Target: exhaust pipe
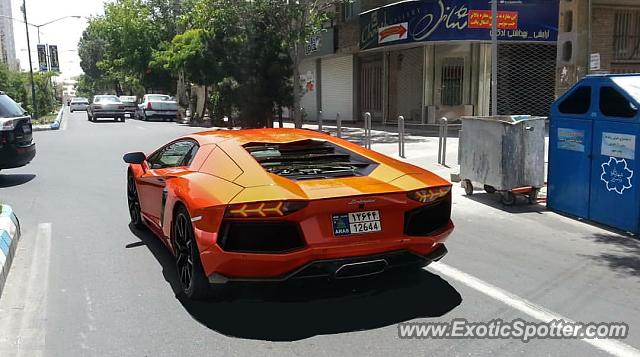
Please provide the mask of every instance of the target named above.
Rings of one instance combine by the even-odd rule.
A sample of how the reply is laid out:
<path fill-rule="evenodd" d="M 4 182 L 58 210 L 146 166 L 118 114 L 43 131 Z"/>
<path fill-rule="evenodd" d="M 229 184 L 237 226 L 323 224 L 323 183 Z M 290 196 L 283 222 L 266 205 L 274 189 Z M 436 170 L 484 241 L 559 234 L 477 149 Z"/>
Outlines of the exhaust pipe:
<path fill-rule="evenodd" d="M 341 266 L 335 271 L 334 276 L 336 279 L 351 278 L 355 278 L 378 274 L 384 272 L 387 266 L 388 266 L 388 262 L 384 259 L 379 259 L 377 260 L 360 262 L 345 264 Z"/>

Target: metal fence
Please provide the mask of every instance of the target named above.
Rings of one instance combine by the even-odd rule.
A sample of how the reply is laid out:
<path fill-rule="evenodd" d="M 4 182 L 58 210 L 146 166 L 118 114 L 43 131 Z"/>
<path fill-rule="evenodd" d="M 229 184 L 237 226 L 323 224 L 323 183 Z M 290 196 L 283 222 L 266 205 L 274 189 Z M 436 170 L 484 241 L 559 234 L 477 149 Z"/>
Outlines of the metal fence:
<path fill-rule="evenodd" d="M 553 44 L 538 44 L 526 43 L 522 44 L 500 43 L 498 49 L 498 114 L 503 115 L 515 115 L 526 114 L 538 116 L 547 116 L 555 97 L 555 73 L 557 54 L 557 46 Z"/>

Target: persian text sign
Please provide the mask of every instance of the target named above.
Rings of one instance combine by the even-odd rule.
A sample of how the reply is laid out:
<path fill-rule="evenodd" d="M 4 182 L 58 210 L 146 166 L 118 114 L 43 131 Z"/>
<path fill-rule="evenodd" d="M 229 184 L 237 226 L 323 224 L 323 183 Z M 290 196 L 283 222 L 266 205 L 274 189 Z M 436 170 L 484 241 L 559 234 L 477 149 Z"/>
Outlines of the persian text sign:
<path fill-rule="evenodd" d="M 416 0 L 400 2 L 360 14 L 360 49 L 370 49 L 383 46 L 416 42 L 469 40 L 486 41 L 491 40 L 491 2 L 484 0 Z M 558 34 L 559 0 L 500 0 L 498 6 L 498 40 L 506 41 L 556 42 Z M 390 27 L 394 28 L 393 40 L 387 40 L 390 36 L 384 37 L 381 32 Z M 407 32 L 399 36 L 398 24 L 404 28 L 406 23 Z"/>
<path fill-rule="evenodd" d="M 469 19 L 468 26 L 470 28 L 479 28 L 488 29 L 492 28 L 492 15 L 491 10 L 470 10 L 468 15 Z M 518 12 L 510 11 L 498 11 L 498 21 L 497 25 L 498 29 L 516 30 L 518 27 Z"/>

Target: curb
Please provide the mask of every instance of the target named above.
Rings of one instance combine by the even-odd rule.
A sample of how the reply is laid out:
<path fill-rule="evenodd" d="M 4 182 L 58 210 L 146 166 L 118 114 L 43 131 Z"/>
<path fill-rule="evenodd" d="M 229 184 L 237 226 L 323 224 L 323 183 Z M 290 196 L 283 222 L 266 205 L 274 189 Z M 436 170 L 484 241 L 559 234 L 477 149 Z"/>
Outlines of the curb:
<path fill-rule="evenodd" d="M 20 237 L 20 227 L 18 219 L 10 206 L 0 204 L 0 296 L 1 296 L 3 289 L 15 252 L 18 241 Z"/>
<path fill-rule="evenodd" d="M 33 131 L 39 131 L 56 130 L 60 129 L 63 118 L 64 109 L 64 105 L 63 105 L 58 113 L 58 114 L 54 122 L 48 125 L 38 125 L 33 127 Z"/>

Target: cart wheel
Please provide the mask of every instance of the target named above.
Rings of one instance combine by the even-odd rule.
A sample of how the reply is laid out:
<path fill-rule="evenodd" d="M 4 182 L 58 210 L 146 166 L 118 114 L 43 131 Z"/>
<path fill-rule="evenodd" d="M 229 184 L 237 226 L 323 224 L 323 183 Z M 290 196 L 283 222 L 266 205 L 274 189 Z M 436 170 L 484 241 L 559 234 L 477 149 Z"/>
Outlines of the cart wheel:
<path fill-rule="evenodd" d="M 539 195 L 540 189 L 538 188 L 532 188 L 531 192 L 528 195 L 528 200 L 530 204 L 534 204 L 538 202 L 537 201 Z"/>
<path fill-rule="evenodd" d="M 505 192 L 501 192 L 501 202 L 505 205 L 510 206 L 516 203 L 516 196 L 513 192 L 509 191 L 503 191 Z"/>
<path fill-rule="evenodd" d="M 484 185 L 484 189 L 486 193 L 492 194 L 496 192 L 496 189 L 492 186 L 488 185 Z"/>
<path fill-rule="evenodd" d="M 462 181 L 463 188 L 465 189 L 466 196 L 467 195 L 473 195 L 474 191 L 474 188 L 472 182 L 468 179 L 466 179 Z"/>

